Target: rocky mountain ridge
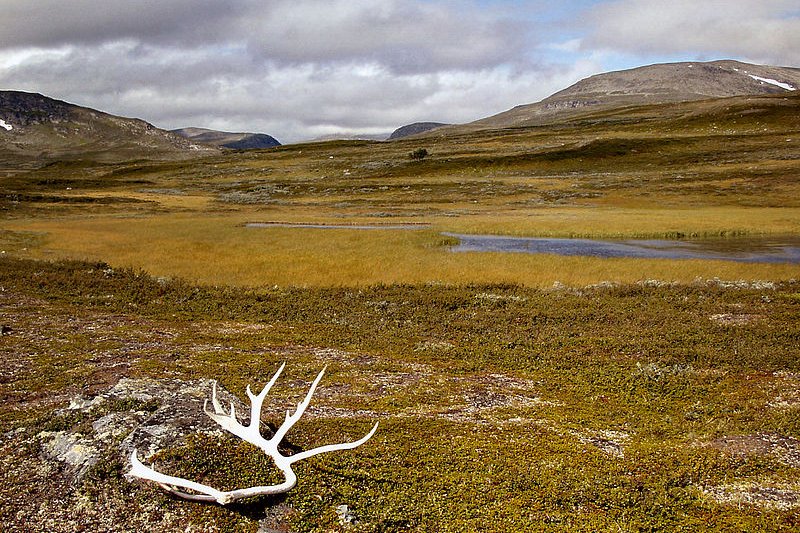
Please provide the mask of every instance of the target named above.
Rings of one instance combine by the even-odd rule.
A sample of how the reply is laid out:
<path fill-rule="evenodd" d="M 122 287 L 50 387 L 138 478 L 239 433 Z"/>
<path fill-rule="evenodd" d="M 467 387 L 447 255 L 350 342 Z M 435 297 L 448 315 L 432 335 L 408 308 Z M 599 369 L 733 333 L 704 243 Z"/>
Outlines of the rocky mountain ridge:
<path fill-rule="evenodd" d="M 208 144 L 222 148 L 247 150 L 248 149 L 260 149 L 276 147 L 282 144 L 272 136 L 262 133 L 239 133 L 227 132 L 203 128 L 191 127 L 171 130 L 171 132 L 195 142 Z"/>
<path fill-rule="evenodd" d="M 757 65 L 730 60 L 706 62 L 683 62 L 652 65 L 625 70 L 598 74 L 584 79 L 536 103 L 520 105 L 501 113 L 464 125 L 459 128 L 476 129 L 532 126 L 552 123 L 587 112 L 626 106 L 690 101 L 748 95 L 768 95 L 790 93 L 800 89 L 800 68 Z"/>
<path fill-rule="evenodd" d="M 217 152 L 214 147 L 202 145 L 156 127 L 140 119 L 121 117 L 47 97 L 41 94 L 18 91 L 0 91 L 0 163 L 17 163 L 34 160 L 40 162 L 64 159 L 92 159 L 100 161 L 115 161 L 138 158 L 163 159 L 178 159 Z"/>
<path fill-rule="evenodd" d="M 451 125 L 447 123 L 431 122 L 417 122 L 403 126 L 395 130 L 388 138 L 388 141 L 422 133 L 438 128 Z"/>

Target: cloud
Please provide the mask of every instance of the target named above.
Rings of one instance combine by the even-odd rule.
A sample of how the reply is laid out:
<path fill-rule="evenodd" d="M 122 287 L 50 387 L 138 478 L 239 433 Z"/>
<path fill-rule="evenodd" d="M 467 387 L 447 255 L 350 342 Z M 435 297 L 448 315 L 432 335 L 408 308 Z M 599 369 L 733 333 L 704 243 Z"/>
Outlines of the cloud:
<path fill-rule="evenodd" d="M 386 132 L 413 121 L 467 122 L 504 110 L 519 103 L 536 101 L 580 78 L 598 71 L 598 64 L 582 63 L 566 68 L 528 71 L 501 64 L 483 69 L 400 74 L 378 62 L 293 63 L 261 62 L 231 50 L 221 56 L 212 50 L 196 49 L 191 54 L 181 49 L 140 45 L 134 42 L 122 42 L 99 46 L 63 47 L 54 50 L 29 53 L 24 61 L 7 61 L 8 66 L 0 71 L 1 83 L 25 90 L 31 90 L 116 114 L 143 118 L 165 128 L 199 126 L 232 131 L 264 131 L 284 142 L 293 142 L 337 131 Z"/>
<path fill-rule="evenodd" d="M 237 18 L 244 15 L 253 2 L 221 2 L 217 0 L 68 0 L 0 0 L 0 11 L 4 21 L 0 28 L 0 47 L 56 47 L 66 45 L 98 44 L 123 40 L 134 40 L 142 42 L 172 43 L 181 42 L 188 44 L 224 39 L 226 32 L 233 30 Z"/>
<path fill-rule="evenodd" d="M 117 114 L 141 117 L 161 127 L 199 126 L 233 130 L 264 131 L 288 142 L 338 130 L 387 131 L 418 119 L 463 122 L 546 96 L 547 91 L 558 89 L 565 69 L 551 69 L 545 72 L 531 62 L 529 54 L 535 47 L 531 28 L 500 2 L 453 2 L 446 0 L 243 0 L 227 2 L 216 0 L 70 0 L 0 0 L 4 23 L 0 27 L 0 86 L 11 89 L 28 90 Z"/>
<path fill-rule="evenodd" d="M 699 2 L 692 0 L 675 0 L 668 2 L 657 0 L 618 0 L 601 4 L 587 12 L 585 17 L 588 35 L 581 43 L 584 50 L 602 48 L 639 55 L 654 55 L 687 54 L 700 59 L 705 58 L 711 59 L 732 57 L 770 64 L 796 65 L 800 54 L 800 14 L 796 0 L 742 0 L 732 1 L 710 0 Z"/>
<path fill-rule="evenodd" d="M 256 60 L 287 63 L 378 62 L 394 71 L 411 72 L 466 68 L 477 69 L 507 61 L 516 61 L 524 56 L 528 37 L 526 26 L 507 16 L 503 10 L 487 8 L 468 2 L 417 2 L 402 0 L 241 0 L 233 2 L 214 0 L 70 0 L 0 0 L 3 23 L 0 27 L 0 48 L 46 47 L 100 45 L 123 41 L 188 49 L 197 46 L 242 49 Z"/>
<path fill-rule="evenodd" d="M 727 57 L 770 63 L 793 64 L 800 55 L 800 26 L 796 0 L 749 0 L 729 1 L 581 0 L 566 2 L 492 0 L 105 0 L 0 0 L 0 87 L 32 91 L 121 115 L 141 117 L 161 127 L 198 126 L 240 131 L 264 131 L 284 141 L 294 141 L 338 130 L 371 132 L 388 131 L 414 121 L 466 122 L 540 99 L 584 77 L 610 68 L 624 68 L 670 56 L 692 60 Z"/>
<path fill-rule="evenodd" d="M 275 2 L 268 14 L 251 22 L 253 39 L 249 43 L 252 51 L 260 57 L 289 62 L 376 61 L 396 72 L 422 72 L 443 69 L 478 69 L 504 62 L 519 60 L 524 54 L 527 30 L 526 26 L 485 9 L 481 11 L 467 2 L 457 7 L 450 3 L 429 3 L 394 0 L 373 0 L 367 3 L 350 0 L 305 0 L 298 2 Z"/>

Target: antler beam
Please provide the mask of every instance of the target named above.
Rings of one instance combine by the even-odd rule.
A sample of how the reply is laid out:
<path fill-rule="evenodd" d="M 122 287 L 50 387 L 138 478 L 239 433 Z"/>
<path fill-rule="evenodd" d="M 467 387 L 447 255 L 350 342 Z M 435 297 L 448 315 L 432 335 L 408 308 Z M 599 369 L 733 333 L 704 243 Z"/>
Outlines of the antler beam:
<path fill-rule="evenodd" d="M 230 406 L 230 411 L 226 412 L 217 398 L 216 380 L 213 385 L 211 403 L 214 411 L 208 410 L 208 399 L 204 405 L 204 412 L 221 427 L 239 438 L 256 446 L 273 459 L 276 466 L 284 474 L 284 482 L 273 485 L 252 487 L 230 491 L 220 491 L 210 486 L 185 479 L 163 474 L 141 463 L 137 456 L 137 449 L 133 450 L 130 458 L 132 467 L 128 474 L 132 476 L 156 482 L 168 492 L 185 499 L 204 502 L 217 502 L 224 505 L 240 499 L 254 496 L 283 493 L 292 489 L 297 484 L 297 477 L 291 466 L 301 460 L 323 453 L 356 448 L 370 439 L 377 430 L 378 423 L 363 437 L 357 441 L 323 446 L 288 456 L 279 453 L 278 446 L 287 433 L 302 416 L 309 405 L 312 397 L 327 367 L 323 368 L 313 382 L 303 401 L 299 402 L 293 414 L 288 409 L 284 421 L 271 438 L 265 439 L 260 432 L 260 420 L 263 403 L 269 391 L 275 383 L 285 367 L 284 362 L 258 395 L 253 394 L 248 385 L 247 394 L 251 403 L 250 423 L 246 426 L 238 422 L 233 402 Z M 200 494 L 183 492 L 180 488 L 192 490 Z"/>

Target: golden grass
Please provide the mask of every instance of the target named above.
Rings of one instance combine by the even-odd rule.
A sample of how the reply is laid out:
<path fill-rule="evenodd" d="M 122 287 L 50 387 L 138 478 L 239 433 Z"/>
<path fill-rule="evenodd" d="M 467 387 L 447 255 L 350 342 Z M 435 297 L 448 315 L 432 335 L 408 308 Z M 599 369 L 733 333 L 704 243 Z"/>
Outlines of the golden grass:
<path fill-rule="evenodd" d="M 113 167 L 56 165 L 12 176 L 4 185 L 8 201 L 0 225 L 0 244 L 11 254 L 37 257 L 90 259 L 144 269 L 159 276 L 177 276 L 206 283 L 244 285 L 350 285 L 402 282 L 511 282 L 544 287 L 556 281 L 572 285 L 651 278 L 680 281 L 704 278 L 786 279 L 798 277 L 798 265 L 737 264 L 731 262 L 572 258 L 505 254 L 453 254 L 441 245 L 441 232 L 550 237 L 651 238 L 800 235 L 800 185 L 796 149 L 785 140 L 797 138 L 796 100 L 768 99 L 760 101 L 769 114 L 732 114 L 721 108 L 709 111 L 704 104 L 648 107 L 597 114 L 594 121 L 406 140 L 391 143 L 343 142 L 313 143 L 178 162 L 128 162 Z M 241 227 L 247 220 L 339 224 L 428 223 L 430 230 L 408 232 Z M 423 161 L 410 162 L 408 153 L 423 147 L 431 154 Z M 747 112 L 755 103 L 738 99 L 734 104 Z"/>
<path fill-rule="evenodd" d="M 501 214 L 481 214 L 469 217 L 436 219 L 437 225 L 445 231 L 468 233 L 487 233 L 501 235 L 555 237 L 586 237 L 607 238 L 666 237 L 678 234 L 690 236 L 751 235 L 795 235 L 800 233 L 800 208 L 754 208 L 725 206 L 715 207 L 654 209 L 589 206 L 583 207 L 546 208 L 511 211 Z"/>
<path fill-rule="evenodd" d="M 371 230 L 288 228 L 246 228 L 241 225 L 251 215 L 205 216 L 172 214 L 145 218 L 102 218 L 49 221 L 16 222 L 11 229 L 47 234 L 41 245 L 19 255 L 50 259 L 71 258 L 105 261 L 116 267 L 141 268 L 157 276 L 179 277 L 203 283 L 248 286 L 278 285 L 321 286 L 365 285 L 384 283 L 512 283 L 546 288 L 557 282 L 572 286 L 583 286 L 604 281 L 633 282 L 648 279 L 687 282 L 700 278 L 785 280 L 798 277 L 800 270 L 796 264 L 747 264 L 721 261 L 618 259 L 494 253 L 453 253 L 438 244 L 443 239 L 436 230 Z M 576 213 L 560 213 L 565 219 Z"/>

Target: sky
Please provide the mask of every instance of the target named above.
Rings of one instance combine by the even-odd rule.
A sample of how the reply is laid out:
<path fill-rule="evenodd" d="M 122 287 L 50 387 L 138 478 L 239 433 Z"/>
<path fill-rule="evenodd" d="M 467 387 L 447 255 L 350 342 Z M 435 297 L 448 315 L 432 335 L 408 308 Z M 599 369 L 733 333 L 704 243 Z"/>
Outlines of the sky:
<path fill-rule="evenodd" d="M 577 0 L 573 1 L 437 0 L 0 0 L 0 89 L 30 91 L 118 115 L 141 118 L 161 128 L 202 127 L 227 131 L 267 132 L 286 144 L 333 134 L 382 134 L 416 121 L 462 123 L 486 117 L 518 105 L 535 102 L 592 74 L 662 62 L 736 59 L 753 63 L 800 67 L 800 0 Z"/>

